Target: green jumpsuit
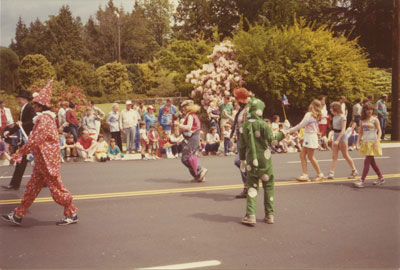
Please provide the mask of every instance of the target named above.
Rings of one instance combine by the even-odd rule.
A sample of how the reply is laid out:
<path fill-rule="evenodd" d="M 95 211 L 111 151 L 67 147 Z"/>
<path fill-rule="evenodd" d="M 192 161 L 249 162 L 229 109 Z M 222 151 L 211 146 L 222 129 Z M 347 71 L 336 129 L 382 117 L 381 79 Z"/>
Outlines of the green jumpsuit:
<path fill-rule="evenodd" d="M 263 112 L 265 105 L 262 101 L 253 97 L 248 105 L 249 109 L 249 114 L 247 119 L 240 128 L 239 147 L 239 156 L 242 165 L 241 168 L 242 171 L 247 170 L 247 178 L 246 183 L 248 191 L 246 213 L 246 215 L 256 215 L 257 197 L 259 186 L 259 182 L 261 179 L 264 190 L 264 197 L 265 215 L 274 215 L 274 177 L 271 156 L 270 145 L 276 143 L 284 138 L 284 134 L 280 132 L 274 136 L 272 130 L 262 118 Z"/>

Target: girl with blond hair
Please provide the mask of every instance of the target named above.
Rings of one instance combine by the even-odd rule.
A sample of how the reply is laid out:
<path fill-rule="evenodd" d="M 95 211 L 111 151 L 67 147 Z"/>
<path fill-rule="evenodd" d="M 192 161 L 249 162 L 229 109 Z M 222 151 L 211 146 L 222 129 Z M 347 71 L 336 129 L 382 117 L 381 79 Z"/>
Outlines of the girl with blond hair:
<path fill-rule="evenodd" d="M 358 175 L 358 171 L 356 169 L 353 161 L 348 153 L 348 137 L 346 133 L 345 134 L 346 128 L 346 124 L 347 120 L 345 115 L 343 113 L 341 108 L 341 104 L 338 102 L 334 102 L 330 104 L 330 111 L 334 117 L 333 118 L 332 122 L 334 134 L 333 133 L 332 154 L 332 163 L 330 171 L 328 175 L 328 179 L 334 179 L 334 175 L 337 163 L 339 149 L 352 170 L 351 175 L 350 173 L 349 179 L 353 179 Z"/>
<path fill-rule="evenodd" d="M 301 129 L 304 128 L 305 132 L 303 138 L 303 146 L 300 153 L 300 156 L 303 174 L 295 180 L 305 182 L 310 180 L 307 169 L 307 156 L 311 163 L 317 173 L 317 177 L 312 181 L 320 181 L 324 179 L 324 175 L 321 171 L 318 163 L 314 156 L 315 149 L 318 149 L 318 135 L 319 131 L 318 124 L 322 117 L 321 108 L 322 110 L 322 103 L 318 100 L 313 100 L 309 106 L 308 111 L 305 115 L 301 122 L 296 126 L 290 129 L 289 129 L 288 133 L 292 133 Z"/>
<path fill-rule="evenodd" d="M 190 100 L 185 100 L 181 106 L 184 111 L 184 119 L 182 124 L 179 124 L 179 126 L 182 131 L 184 137 L 184 141 L 182 143 L 183 148 L 181 161 L 189 170 L 190 174 L 194 177 L 193 181 L 200 182 L 205 181 L 205 177 L 208 171 L 207 169 L 202 167 L 198 165 L 198 158 L 196 154 L 200 144 L 200 140 L 201 122 L 199 118 L 196 113 L 200 111 L 200 107 L 194 103 Z"/>

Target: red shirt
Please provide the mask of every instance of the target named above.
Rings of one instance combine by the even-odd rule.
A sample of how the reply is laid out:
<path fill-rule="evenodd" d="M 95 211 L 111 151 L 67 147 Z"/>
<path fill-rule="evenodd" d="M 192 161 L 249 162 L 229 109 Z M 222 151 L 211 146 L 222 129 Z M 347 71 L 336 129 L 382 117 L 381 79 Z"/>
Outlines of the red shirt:
<path fill-rule="evenodd" d="M 75 111 L 74 111 L 71 109 L 66 112 L 66 120 L 69 124 L 78 125 L 78 123 Z"/>
<path fill-rule="evenodd" d="M 6 113 L 4 109 L 2 109 L 0 113 L 1 113 L 1 123 L 0 128 L 3 129 L 6 127 L 7 117 L 6 118 Z"/>
<path fill-rule="evenodd" d="M 91 146 L 92 142 L 94 139 L 92 137 L 88 137 L 86 140 L 82 137 L 80 137 L 77 142 L 81 144 L 85 150 L 87 149 Z"/>

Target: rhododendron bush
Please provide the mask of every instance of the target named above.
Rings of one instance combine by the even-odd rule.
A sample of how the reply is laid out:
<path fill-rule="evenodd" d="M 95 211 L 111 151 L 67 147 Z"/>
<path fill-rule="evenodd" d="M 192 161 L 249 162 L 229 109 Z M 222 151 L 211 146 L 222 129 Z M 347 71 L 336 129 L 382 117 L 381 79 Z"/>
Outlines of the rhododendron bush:
<path fill-rule="evenodd" d="M 64 82 L 54 81 L 52 88 L 52 95 L 51 100 L 52 106 L 52 110 L 57 111 L 60 107 L 59 105 L 61 101 L 74 102 L 76 106 L 74 109 L 79 117 L 82 114 L 88 104 L 88 101 L 82 89 L 76 86 L 65 86 Z M 48 81 L 39 81 L 41 82 L 31 87 L 31 93 L 40 92 L 40 89 L 46 85 Z"/>
<path fill-rule="evenodd" d="M 201 69 L 191 71 L 186 77 L 186 82 L 194 85 L 194 89 L 191 94 L 195 101 L 200 103 L 206 110 L 208 107 L 210 102 L 215 102 L 218 104 L 222 103 L 223 95 L 228 93 L 231 94 L 234 88 L 244 85 L 245 83 L 242 77 L 242 73 L 246 73 L 241 71 L 242 66 L 235 61 L 236 56 L 233 45 L 229 40 L 227 40 L 215 46 L 211 55 L 207 57 L 212 61 L 203 65 Z"/>

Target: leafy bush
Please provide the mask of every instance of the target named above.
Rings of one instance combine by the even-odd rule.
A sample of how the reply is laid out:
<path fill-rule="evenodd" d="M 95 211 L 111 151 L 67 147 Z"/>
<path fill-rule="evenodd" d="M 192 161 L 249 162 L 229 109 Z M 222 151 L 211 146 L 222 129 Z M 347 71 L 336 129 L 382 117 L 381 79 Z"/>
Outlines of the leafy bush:
<path fill-rule="evenodd" d="M 83 89 L 87 95 L 92 96 L 101 96 L 102 93 L 99 89 L 99 83 L 96 72 L 93 66 L 88 63 L 81 61 L 73 60 L 69 58 L 63 61 L 55 66 L 57 73 L 57 77 L 59 81 L 64 81 L 66 85 L 74 85 L 79 87 Z"/>
<path fill-rule="evenodd" d="M 4 90 L 0 90 L 0 100 L 4 101 L 5 105 L 5 107 L 10 108 L 14 121 L 15 121 L 19 120 L 20 108 L 17 103 L 16 100 L 16 96 L 12 94 L 6 93 L 8 92 Z"/>
<path fill-rule="evenodd" d="M 322 94 L 327 95 L 330 101 L 337 100 L 340 95 L 345 95 L 350 103 L 358 97 L 362 97 L 373 87 L 370 75 L 371 70 L 368 66 L 368 59 L 362 48 L 358 47 L 357 40 L 347 40 L 345 36 L 334 37 L 334 33 L 325 26 L 314 29 L 312 25 L 301 20 L 295 22 L 293 26 L 280 28 L 275 27 L 267 29 L 259 25 L 253 26 L 247 31 L 239 30 L 233 39 L 239 62 L 243 64 L 244 68 L 248 73 L 244 78 L 247 83 L 247 87 L 268 103 L 267 110 L 271 113 L 281 109 L 279 99 L 285 93 L 289 99 L 291 104 L 296 108 L 306 108 L 312 100 Z"/>
<path fill-rule="evenodd" d="M 112 95 L 116 96 L 117 95 L 122 98 L 133 92 L 132 90 L 132 86 L 126 66 L 122 65 L 121 63 L 113 62 L 114 63 L 109 63 L 102 66 L 97 69 L 96 72 L 99 79 L 100 87 L 101 90 L 104 95 Z"/>
<path fill-rule="evenodd" d="M 29 89 L 33 85 L 37 83 L 41 80 L 47 80 L 56 78 L 56 74 L 55 70 L 51 64 L 46 58 L 46 57 L 40 54 L 36 54 L 32 55 L 28 55 L 23 58 L 20 65 L 18 71 L 19 69 L 20 87 L 23 89 Z"/>
<path fill-rule="evenodd" d="M 19 58 L 15 52 L 8 48 L 0 47 L 0 72 L 1 76 L 0 83 L 0 89 L 5 89 L 9 93 L 15 93 L 19 91 L 17 91 L 18 79 L 18 74 Z"/>
<path fill-rule="evenodd" d="M 88 102 L 87 98 L 83 90 L 76 86 L 66 86 L 65 82 L 53 81 L 52 91 L 51 104 L 53 110 L 57 110 L 61 107 L 59 105 L 61 101 L 74 102 L 76 106 L 74 110 L 76 111 L 78 117 L 80 117 L 87 106 Z M 36 84 L 31 87 L 31 92 L 39 92 L 41 88 L 47 84 L 47 81 L 42 80 Z"/>

